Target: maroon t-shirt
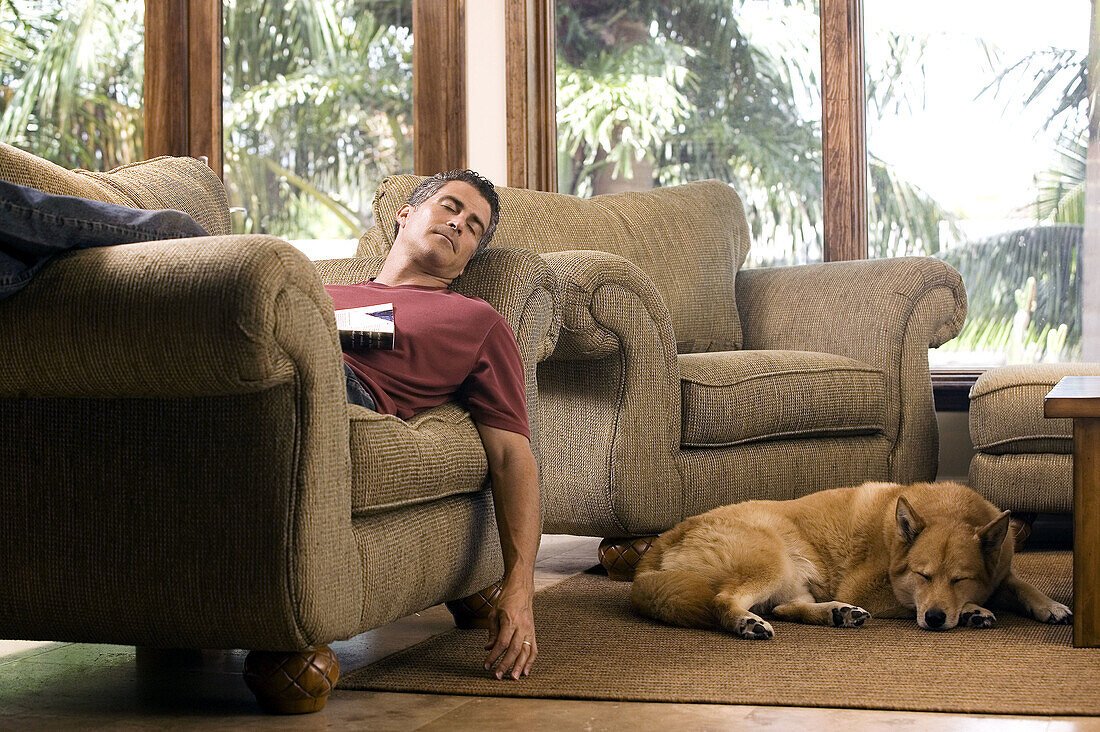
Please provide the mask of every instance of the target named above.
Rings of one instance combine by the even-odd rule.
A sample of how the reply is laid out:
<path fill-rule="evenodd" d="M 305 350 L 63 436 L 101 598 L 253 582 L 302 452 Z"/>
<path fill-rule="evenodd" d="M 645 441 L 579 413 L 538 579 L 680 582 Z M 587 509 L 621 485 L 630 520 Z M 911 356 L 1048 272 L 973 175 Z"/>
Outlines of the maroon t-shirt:
<path fill-rule="evenodd" d="M 325 285 L 337 309 L 390 303 L 394 305 L 395 340 L 393 349 L 344 351 L 343 358 L 373 395 L 379 412 L 407 419 L 427 408 L 436 406 L 458 396 L 477 423 L 530 436 L 526 404 L 524 369 L 515 337 L 506 320 L 487 302 L 442 289 L 410 285 L 390 286 L 370 281 L 352 285 Z"/>

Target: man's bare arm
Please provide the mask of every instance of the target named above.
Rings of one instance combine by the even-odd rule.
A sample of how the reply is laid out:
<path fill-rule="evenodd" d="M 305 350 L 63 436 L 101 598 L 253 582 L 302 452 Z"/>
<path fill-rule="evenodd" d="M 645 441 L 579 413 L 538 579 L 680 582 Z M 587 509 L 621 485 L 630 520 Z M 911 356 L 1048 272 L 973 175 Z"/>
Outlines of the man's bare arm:
<path fill-rule="evenodd" d="M 541 534 L 539 499 L 538 468 L 527 437 L 516 433 L 483 425 L 477 425 L 485 449 L 489 465 L 497 524 L 505 567 L 503 587 L 490 616 L 490 632 L 484 669 L 494 669 L 498 679 L 510 671 L 513 679 L 527 675 L 538 652 L 533 619 L 534 565 Z"/>

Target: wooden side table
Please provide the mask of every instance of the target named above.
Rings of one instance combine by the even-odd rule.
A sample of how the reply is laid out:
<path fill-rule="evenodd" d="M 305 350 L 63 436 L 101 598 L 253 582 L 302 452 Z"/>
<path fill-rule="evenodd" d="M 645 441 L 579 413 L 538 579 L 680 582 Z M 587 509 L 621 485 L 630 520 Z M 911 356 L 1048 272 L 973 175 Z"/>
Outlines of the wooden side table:
<path fill-rule="evenodd" d="M 1073 500 L 1074 510 L 1073 605 L 1074 619 L 1073 644 L 1077 647 L 1100 647 L 1100 376 L 1068 376 L 1061 379 L 1044 399 L 1044 415 L 1049 418 L 1073 418 Z"/>

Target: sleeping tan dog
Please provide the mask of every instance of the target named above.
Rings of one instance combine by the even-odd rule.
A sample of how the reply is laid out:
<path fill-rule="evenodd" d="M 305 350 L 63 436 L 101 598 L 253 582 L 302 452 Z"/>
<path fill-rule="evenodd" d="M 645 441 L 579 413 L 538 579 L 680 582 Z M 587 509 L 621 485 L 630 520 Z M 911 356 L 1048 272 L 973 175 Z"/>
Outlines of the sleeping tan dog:
<path fill-rule="evenodd" d="M 868 483 L 861 486 L 822 491 L 791 501 L 752 501 L 723 507 L 687 519 L 660 536 L 638 565 L 630 597 L 638 612 L 671 624 L 693 627 L 720 627 L 748 640 L 773 638 L 773 629 L 761 614 L 788 621 L 845 627 L 859 627 L 872 617 L 915 617 L 921 628 L 944 631 L 960 625 L 984 629 L 995 625 L 995 615 L 983 606 L 989 600 L 1046 623 L 1071 623 L 1072 611 L 1019 578 L 1012 572 L 1013 541 L 1007 540 L 1009 513 L 1000 511 L 968 487 L 955 483 L 890 484 Z"/>

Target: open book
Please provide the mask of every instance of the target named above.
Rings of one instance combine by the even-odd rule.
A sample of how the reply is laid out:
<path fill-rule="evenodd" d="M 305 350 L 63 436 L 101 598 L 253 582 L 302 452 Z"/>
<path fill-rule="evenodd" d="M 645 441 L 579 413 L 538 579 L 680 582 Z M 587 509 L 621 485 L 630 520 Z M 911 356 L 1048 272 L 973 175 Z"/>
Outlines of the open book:
<path fill-rule="evenodd" d="M 378 305 L 335 310 L 336 322 L 339 332 L 342 349 L 350 350 L 365 349 L 393 349 L 395 340 L 394 311 L 392 302 Z"/>

